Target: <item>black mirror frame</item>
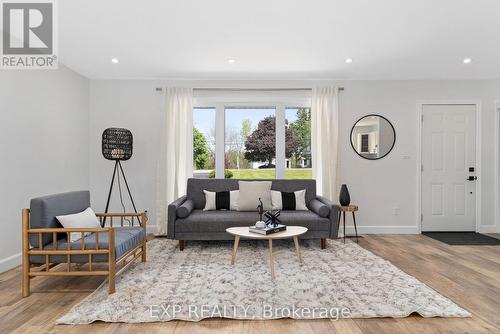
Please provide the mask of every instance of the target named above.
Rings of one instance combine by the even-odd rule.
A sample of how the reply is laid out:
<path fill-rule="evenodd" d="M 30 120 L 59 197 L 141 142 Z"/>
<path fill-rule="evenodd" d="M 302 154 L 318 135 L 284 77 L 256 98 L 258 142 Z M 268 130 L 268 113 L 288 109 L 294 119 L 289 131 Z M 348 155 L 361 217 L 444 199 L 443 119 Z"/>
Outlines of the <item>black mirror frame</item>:
<path fill-rule="evenodd" d="M 349 139 L 352 148 L 356 154 L 364 159 L 372 161 L 377 160 L 379 160 L 387 156 L 393 149 L 396 143 L 396 132 L 394 127 L 390 121 L 385 117 L 381 115 L 377 114 L 367 114 L 356 121 L 352 127 L 350 132 Z M 392 145 L 388 152 L 384 155 L 380 157 L 372 159 L 366 157 L 357 152 L 353 144 L 352 137 L 353 132 L 354 128 L 358 122 L 365 118 L 371 116 L 376 116 L 381 118 L 387 121 L 390 125 L 394 134 L 394 140 Z"/>

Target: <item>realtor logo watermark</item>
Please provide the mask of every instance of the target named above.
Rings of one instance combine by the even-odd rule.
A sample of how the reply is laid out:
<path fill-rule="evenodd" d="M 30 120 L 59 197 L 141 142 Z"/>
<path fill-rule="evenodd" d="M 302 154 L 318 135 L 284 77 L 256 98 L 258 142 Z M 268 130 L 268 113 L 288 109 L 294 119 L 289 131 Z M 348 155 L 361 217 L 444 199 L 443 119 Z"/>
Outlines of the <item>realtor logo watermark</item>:
<path fill-rule="evenodd" d="M 56 5 L 54 0 L 32 0 L 28 2 L 16 0 L 1 0 L 2 39 L 1 43 L 1 59 L 0 68 L 5 69 L 58 69 L 57 42 Z"/>

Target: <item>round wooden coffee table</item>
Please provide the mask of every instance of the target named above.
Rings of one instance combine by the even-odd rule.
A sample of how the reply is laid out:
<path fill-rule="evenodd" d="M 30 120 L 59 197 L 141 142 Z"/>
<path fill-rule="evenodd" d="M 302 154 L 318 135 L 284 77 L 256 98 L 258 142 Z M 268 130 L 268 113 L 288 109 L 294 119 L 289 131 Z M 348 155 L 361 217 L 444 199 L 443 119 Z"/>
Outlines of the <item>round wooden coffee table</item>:
<path fill-rule="evenodd" d="M 272 279 L 275 279 L 274 263 L 272 245 L 272 239 L 286 239 L 293 238 L 295 245 L 296 253 L 300 262 L 302 263 L 302 260 L 300 250 L 300 245 L 298 240 L 298 236 L 305 234 L 308 230 L 307 228 L 298 226 L 287 226 L 287 230 L 271 234 L 266 235 L 262 235 L 257 233 L 250 232 L 248 227 L 233 227 L 226 229 L 226 232 L 235 236 L 234 245 L 232 255 L 231 264 L 234 264 L 236 258 L 236 254 L 240 238 L 255 239 L 259 239 L 268 240 L 269 244 L 270 263 Z"/>

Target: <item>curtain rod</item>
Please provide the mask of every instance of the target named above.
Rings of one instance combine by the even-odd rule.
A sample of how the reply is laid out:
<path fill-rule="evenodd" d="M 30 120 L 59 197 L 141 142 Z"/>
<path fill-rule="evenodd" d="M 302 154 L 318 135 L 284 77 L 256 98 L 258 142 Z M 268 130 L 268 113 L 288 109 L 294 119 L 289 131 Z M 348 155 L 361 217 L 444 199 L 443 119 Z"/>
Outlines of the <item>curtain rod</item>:
<path fill-rule="evenodd" d="M 313 89 L 311 88 L 193 88 L 193 90 L 202 91 L 310 91 Z M 155 89 L 158 93 L 159 92 L 163 91 L 163 88 L 159 87 Z M 338 91 L 344 91 L 344 87 L 338 87 Z"/>

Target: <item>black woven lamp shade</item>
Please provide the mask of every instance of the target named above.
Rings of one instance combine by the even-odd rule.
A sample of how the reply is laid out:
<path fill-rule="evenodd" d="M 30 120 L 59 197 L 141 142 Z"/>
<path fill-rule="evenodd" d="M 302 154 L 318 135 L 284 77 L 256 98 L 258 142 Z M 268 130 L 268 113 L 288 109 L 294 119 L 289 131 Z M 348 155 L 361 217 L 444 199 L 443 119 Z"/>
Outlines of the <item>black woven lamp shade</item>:
<path fill-rule="evenodd" d="M 133 142 L 133 138 L 132 134 L 129 130 L 122 128 L 109 128 L 103 131 L 102 138 L 102 153 L 105 158 L 109 160 L 127 160 L 131 158 L 132 154 Z"/>

